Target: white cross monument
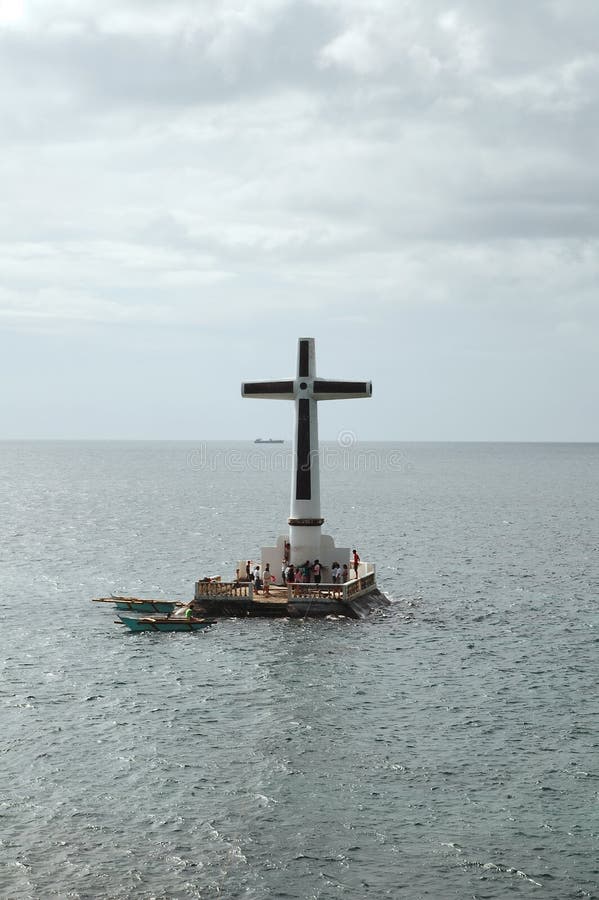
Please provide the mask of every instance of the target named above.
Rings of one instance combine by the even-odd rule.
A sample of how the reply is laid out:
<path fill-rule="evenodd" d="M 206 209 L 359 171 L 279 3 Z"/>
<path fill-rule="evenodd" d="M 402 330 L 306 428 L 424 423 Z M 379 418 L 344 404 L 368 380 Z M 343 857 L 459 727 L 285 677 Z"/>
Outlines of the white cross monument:
<path fill-rule="evenodd" d="M 300 338 L 298 342 L 298 355 L 297 376 L 292 380 L 242 383 L 242 397 L 295 401 L 295 437 L 293 451 L 291 498 L 291 508 L 289 520 L 290 561 L 295 565 L 301 565 L 307 560 L 313 563 L 316 558 L 326 567 L 334 560 L 327 558 L 335 553 L 334 543 L 330 537 L 321 534 L 322 519 L 320 507 L 319 453 L 317 407 L 318 401 L 327 400 L 364 398 L 372 395 L 372 382 L 343 381 L 324 379 L 316 377 L 315 344 L 314 338 Z M 281 561 L 281 549 L 285 539 L 280 538 L 276 548 L 262 548 L 262 563 L 270 562 L 272 572 L 278 574 L 276 567 Z M 338 550 L 339 557 L 346 553 L 349 560 L 349 551 Z M 339 558 L 341 564 L 347 560 Z"/>

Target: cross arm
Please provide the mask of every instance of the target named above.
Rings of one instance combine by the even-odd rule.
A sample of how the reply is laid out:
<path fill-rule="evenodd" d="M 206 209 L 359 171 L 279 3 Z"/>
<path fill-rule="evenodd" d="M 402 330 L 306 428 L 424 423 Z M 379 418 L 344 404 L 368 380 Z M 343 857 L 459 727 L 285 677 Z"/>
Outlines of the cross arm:
<path fill-rule="evenodd" d="M 367 398 L 372 396 L 372 382 L 341 381 L 325 379 L 315 379 L 313 386 L 313 393 L 314 399 L 319 400 L 350 399 Z"/>
<path fill-rule="evenodd" d="M 294 385 L 293 381 L 264 381 L 262 382 L 248 382 L 242 383 L 241 390 L 242 397 L 250 398 L 263 399 L 294 400 Z"/>

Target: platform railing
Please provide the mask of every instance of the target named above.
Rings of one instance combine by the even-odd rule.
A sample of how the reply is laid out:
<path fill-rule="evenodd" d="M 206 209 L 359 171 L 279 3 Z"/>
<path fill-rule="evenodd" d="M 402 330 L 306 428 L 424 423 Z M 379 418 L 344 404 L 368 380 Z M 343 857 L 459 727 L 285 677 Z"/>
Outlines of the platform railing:
<path fill-rule="evenodd" d="M 342 584 L 291 583 L 287 585 L 287 601 L 310 600 L 349 601 L 375 586 L 375 575 L 373 571 L 361 577 Z M 234 598 L 242 598 L 254 601 L 254 587 L 253 582 L 244 582 L 198 581 L 195 585 L 195 599 L 199 600 L 226 596 Z"/>
<path fill-rule="evenodd" d="M 359 578 L 349 582 L 344 585 L 345 590 L 343 599 L 348 600 L 375 586 L 375 573 L 371 572 Z"/>
<path fill-rule="evenodd" d="M 210 598 L 224 596 L 253 599 L 253 582 L 245 582 L 199 581 L 195 583 L 195 599 L 200 600 L 204 598 Z"/>
<path fill-rule="evenodd" d="M 375 586 L 375 573 L 371 572 L 359 578 L 342 584 L 317 584 L 297 583 L 287 584 L 288 601 L 304 599 L 308 600 L 323 599 L 342 601 L 350 600 Z"/>
<path fill-rule="evenodd" d="M 287 593 L 289 602 L 299 599 L 307 599 L 312 600 L 316 599 L 339 600 L 343 600 L 344 589 L 345 585 L 325 584 L 292 583 L 287 585 Z"/>

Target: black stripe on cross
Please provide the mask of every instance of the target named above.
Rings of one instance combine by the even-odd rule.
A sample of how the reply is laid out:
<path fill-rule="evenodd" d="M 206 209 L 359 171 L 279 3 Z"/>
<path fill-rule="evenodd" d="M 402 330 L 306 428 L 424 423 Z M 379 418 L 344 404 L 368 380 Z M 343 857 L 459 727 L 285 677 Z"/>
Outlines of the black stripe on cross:
<path fill-rule="evenodd" d="M 320 393 L 335 393 L 339 394 L 348 393 L 361 393 L 367 396 L 371 394 L 371 387 L 369 383 L 365 382 L 339 381 L 321 379 L 315 381 L 313 385 L 313 393 L 316 395 Z"/>
<path fill-rule="evenodd" d="M 281 394 L 285 393 L 293 395 L 294 385 L 293 381 L 269 381 L 267 382 L 248 382 L 243 384 L 243 391 L 245 395 L 260 394 Z"/>
<path fill-rule="evenodd" d="M 296 497 L 297 500 L 311 500 L 311 465 L 310 442 L 310 400 L 301 398 L 298 402 L 297 443 Z"/>
<path fill-rule="evenodd" d="M 300 378 L 309 377 L 310 373 L 309 368 L 309 348 L 310 342 L 307 340 L 299 340 L 299 358 L 298 375 Z"/>

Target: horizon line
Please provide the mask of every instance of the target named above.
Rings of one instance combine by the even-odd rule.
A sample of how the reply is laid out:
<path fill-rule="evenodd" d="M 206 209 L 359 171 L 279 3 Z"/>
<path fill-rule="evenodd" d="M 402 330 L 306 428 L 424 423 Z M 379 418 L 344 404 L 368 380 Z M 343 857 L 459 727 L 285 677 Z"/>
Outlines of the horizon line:
<path fill-rule="evenodd" d="M 349 445 L 340 443 L 338 437 L 331 438 L 321 438 L 319 443 L 339 444 L 340 449 L 349 450 L 358 445 L 373 443 L 400 444 L 599 444 L 599 439 L 563 439 L 553 438 L 549 439 L 471 438 L 357 438 Z M 172 438 L 96 437 L 0 437 L 0 443 L 164 443 L 224 443 L 224 442 L 256 445 L 255 438 L 232 438 L 228 437 L 214 438 Z M 280 448 L 281 442 L 292 449 L 293 439 L 276 439 L 275 442 Z M 269 440 L 265 439 L 256 446 L 269 446 Z"/>

